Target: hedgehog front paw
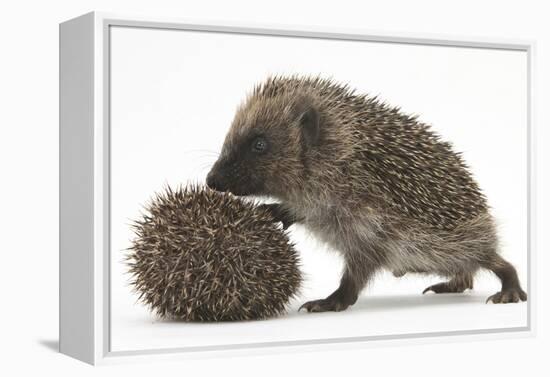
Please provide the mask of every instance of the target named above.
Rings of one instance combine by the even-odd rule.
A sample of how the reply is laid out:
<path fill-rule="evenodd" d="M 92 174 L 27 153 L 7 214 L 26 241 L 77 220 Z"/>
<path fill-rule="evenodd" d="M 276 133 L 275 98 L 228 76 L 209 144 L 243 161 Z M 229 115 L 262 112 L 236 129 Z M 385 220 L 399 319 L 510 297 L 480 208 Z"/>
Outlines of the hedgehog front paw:
<path fill-rule="evenodd" d="M 527 301 L 527 295 L 521 288 L 517 287 L 518 288 L 511 288 L 498 292 L 487 299 L 485 303 L 491 302 L 496 304 L 501 303 L 516 303 L 522 301 Z"/>
<path fill-rule="evenodd" d="M 349 305 L 341 302 L 341 301 L 335 298 L 329 298 L 309 301 L 303 304 L 298 310 L 299 312 L 303 309 L 310 313 L 313 312 L 320 312 L 333 311 L 337 312 L 345 310 Z"/>
<path fill-rule="evenodd" d="M 259 207 L 268 211 L 273 217 L 276 222 L 281 222 L 285 230 L 297 221 L 296 216 L 292 214 L 289 210 L 279 204 L 276 203 L 272 204 L 263 204 Z"/>

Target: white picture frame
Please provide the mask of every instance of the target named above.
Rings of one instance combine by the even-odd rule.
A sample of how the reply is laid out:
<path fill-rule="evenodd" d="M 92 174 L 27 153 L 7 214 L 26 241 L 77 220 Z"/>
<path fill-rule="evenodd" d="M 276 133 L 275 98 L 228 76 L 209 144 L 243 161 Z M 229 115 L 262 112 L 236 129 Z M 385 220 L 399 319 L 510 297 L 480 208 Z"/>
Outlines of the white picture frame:
<path fill-rule="evenodd" d="M 324 30 L 308 27 L 290 27 L 259 25 L 243 25 L 223 22 L 201 23 L 165 18 L 141 17 L 92 12 L 60 24 L 60 352 L 91 364 L 101 364 L 146 358 L 179 358 L 274 352 L 294 352 L 298 350 L 337 349 L 399 343 L 493 338 L 519 336 L 532 336 L 535 330 L 534 305 L 536 301 L 533 266 L 536 254 L 534 229 L 535 193 L 534 144 L 535 126 L 533 122 L 533 55 L 536 47 L 534 41 L 502 40 L 478 38 L 347 30 Z M 424 334 L 420 333 L 382 336 L 366 336 L 281 342 L 273 342 L 128 351 L 112 351 L 110 344 L 110 243 L 110 160 L 111 150 L 109 126 L 110 117 L 110 33 L 112 27 L 152 28 L 225 33 L 299 37 L 304 38 L 392 43 L 406 45 L 449 46 L 472 48 L 523 51 L 527 57 L 527 158 L 527 253 L 527 272 L 525 290 L 531 295 L 527 305 L 527 326 L 513 328 L 447 332 Z"/>

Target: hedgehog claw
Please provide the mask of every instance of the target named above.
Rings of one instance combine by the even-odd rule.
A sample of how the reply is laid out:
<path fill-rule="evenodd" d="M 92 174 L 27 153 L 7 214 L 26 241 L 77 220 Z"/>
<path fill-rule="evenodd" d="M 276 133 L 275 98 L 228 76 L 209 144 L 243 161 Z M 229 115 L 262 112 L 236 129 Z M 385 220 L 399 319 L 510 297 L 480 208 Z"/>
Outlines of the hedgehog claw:
<path fill-rule="evenodd" d="M 442 293 L 461 293 L 468 289 L 472 289 L 473 285 L 466 282 L 458 281 L 453 279 L 453 280 L 432 285 L 426 288 L 421 294 L 424 294 L 430 291 L 437 294 Z"/>
<path fill-rule="evenodd" d="M 444 282 L 436 284 L 435 284 L 428 287 L 421 293 L 424 294 L 431 291 L 437 294 L 442 293 L 459 293 L 463 292 L 466 288 L 453 286 L 448 283 L 448 282 Z"/>
<path fill-rule="evenodd" d="M 486 303 L 491 302 L 495 304 L 504 303 L 502 304 L 509 303 L 515 303 L 527 300 L 527 294 L 520 288 L 513 288 L 509 289 L 503 290 L 494 294 L 487 298 Z"/>
<path fill-rule="evenodd" d="M 336 312 L 345 310 L 349 306 L 344 304 L 337 300 L 326 298 L 328 299 L 321 299 L 317 300 L 309 301 L 303 304 L 298 310 L 299 311 L 305 309 L 308 313 L 317 312 L 335 311 Z"/>

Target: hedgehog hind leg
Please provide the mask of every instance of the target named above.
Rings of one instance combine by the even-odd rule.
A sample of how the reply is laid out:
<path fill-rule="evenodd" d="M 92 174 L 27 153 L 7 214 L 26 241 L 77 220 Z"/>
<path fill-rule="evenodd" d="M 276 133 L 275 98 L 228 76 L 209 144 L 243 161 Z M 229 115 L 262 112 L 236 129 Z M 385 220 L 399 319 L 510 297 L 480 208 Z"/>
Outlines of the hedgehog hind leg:
<path fill-rule="evenodd" d="M 496 253 L 487 261 L 482 262 L 482 267 L 489 269 L 497 275 L 501 281 L 502 286 L 501 290 L 488 298 L 486 302 L 501 303 L 516 303 L 522 301 L 527 301 L 527 294 L 522 289 L 520 285 L 516 270 L 513 266 Z"/>
<path fill-rule="evenodd" d="M 422 293 L 424 294 L 430 291 L 436 293 L 461 293 L 468 289 L 473 289 L 473 273 L 469 272 L 464 272 L 454 276 L 448 281 L 432 285 L 426 288 Z"/>

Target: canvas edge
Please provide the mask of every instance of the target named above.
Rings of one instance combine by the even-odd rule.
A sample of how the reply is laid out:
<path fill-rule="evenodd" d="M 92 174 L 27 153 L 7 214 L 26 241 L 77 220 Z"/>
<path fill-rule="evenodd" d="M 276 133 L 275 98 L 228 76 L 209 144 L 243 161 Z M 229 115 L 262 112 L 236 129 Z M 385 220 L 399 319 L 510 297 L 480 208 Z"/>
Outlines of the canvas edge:
<path fill-rule="evenodd" d="M 537 276 L 536 268 L 538 227 L 537 198 L 538 193 L 537 168 L 537 156 L 538 150 L 537 145 L 536 108 L 535 94 L 536 88 L 536 62 L 537 46 L 535 40 L 530 40 L 527 49 L 527 137 L 527 163 L 528 167 L 527 172 L 527 188 L 526 186 L 528 200 L 527 207 L 528 213 L 527 220 L 528 244 L 527 267 L 527 291 L 529 295 L 527 325 L 531 334 L 535 336 L 537 332 L 537 287 L 535 283 Z"/>
<path fill-rule="evenodd" d="M 381 32 L 374 30 L 339 27 L 338 28 L 312 25 L 274 24 L 251 22 L 244 22 L 220 20 L 198 20 L 170 17 L 148 16 L 133 15 L 109 12 L 94 12 L 96 16 L 108 21 L 111 25 L 143 27 L 203 31 L 209 31 L 265 35 L 294 36 L 313 38 L 354 40 L 375 42 L 428 45 L 491 49 L 515 50 L 526 51 L 534 44 L 534 40 L 515 38 L 500 38 L 465 35 L 449 35 L 433 33 L 429 33 L 386 31 Z"/>
<path fill-rule="evenodd" d="M 87 14 L 59 25 L 59 196 L 59 348 L 60 352 L 91 364 L 95 362 L 94 347 L 94 297 L 95 271 L 93 261 L 96 254 L 93 229 L 94 215 L 94 141 L 94 67 L 94 14 Z"/>

